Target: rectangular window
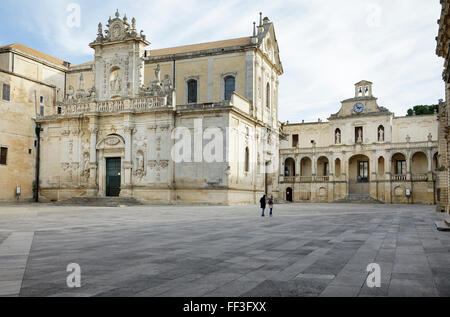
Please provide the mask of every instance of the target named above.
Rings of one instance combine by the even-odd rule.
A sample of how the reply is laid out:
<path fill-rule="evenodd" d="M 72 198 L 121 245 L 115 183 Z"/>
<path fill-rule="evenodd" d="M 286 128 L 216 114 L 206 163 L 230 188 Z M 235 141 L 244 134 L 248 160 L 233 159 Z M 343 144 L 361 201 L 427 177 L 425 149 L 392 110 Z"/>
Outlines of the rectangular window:
<path fill-rule="evenodd" d="M 40 96 L 40 104 L 44 104 L 44 97 L 42 96 Z"/>
<path fill-rule="evenodd" d="M 358 179 L 361 181 L 367 181 L 369 177 L 369 162 L 367 161 L 362 161 L 358 162 L 359 166 L 358 171 Z"/>
<path fill-rule="evenodd" d="M 44 116 L 44 106 L 40 106 L 40 116 Z"/>
<path fill-rule="evenodd" d="M 396 163 L 396 174 L 399 175 L 406 175 L 406 160 L 397 160 Z"/>
<path fill-rule="evenodd" d="M 7 155 L 8 149 L 4 147 L 1 147 L 0 150 L 0 165 L 6 165 L 7 163 Z"/>
<path fill-rule="evenodd" d="M 2 95 L 2 99 L 5 101 L 10 101 L 10 85 L 7 84 L 3 84 Z"/>
<path fill-rule="evenodd" d="M 298 134 L 294 134 L 292 137 L 292 147 L 296 148 L 298 145 L 299 140 L 299 136 Z"/>

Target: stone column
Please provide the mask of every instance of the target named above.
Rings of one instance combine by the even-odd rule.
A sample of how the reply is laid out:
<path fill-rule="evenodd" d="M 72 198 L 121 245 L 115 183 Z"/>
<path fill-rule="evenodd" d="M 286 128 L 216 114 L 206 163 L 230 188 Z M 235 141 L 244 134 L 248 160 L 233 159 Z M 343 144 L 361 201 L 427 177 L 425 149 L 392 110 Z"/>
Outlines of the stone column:
<path fill-rule="evenodd" d="M 391 203 L 392 201 L 392 195 L 391 191 L 392 191 L 391 187 L 392 165 L 392 160 L 391 153 L 386 153 L 385 162 L 385 192 L 384 194 L 386 203 Z"/>
<path fill-rule="evenodd" d="M 408 151 L 406 154 L 407 173 L 407 179 L 408 181 L 412 180 L 412 174 L 411 170 L 412 162 L 412 158 L 411 151 Z"/>
<path fill-rule="evenodd" d="M 97 153 L 96 147 L 97 143 L 97 138 L 98 130 L 97 125 L 96 118 L 91 118 L 90 127 L 89 126 L 90 136 L 90 146 L 89 167 L 90 171 L 89 176 L 88 188 L 87 192 L 87 196 L 93 197 L 98 195 L 97 168 L 98 170 Z"/>
<path fill-rule="evenodd" d="M 125 150 L 124 156 L 124 160 L 122 163 L 122 172 L 123 170 L 121 189 L 120 196 L 125 197 L 132 197 L 132 166 L 133 168 L 132 159 L 132 134 L 134 130 L 134 126 L 129 123 L 125 123 L 124 128 Z"/>

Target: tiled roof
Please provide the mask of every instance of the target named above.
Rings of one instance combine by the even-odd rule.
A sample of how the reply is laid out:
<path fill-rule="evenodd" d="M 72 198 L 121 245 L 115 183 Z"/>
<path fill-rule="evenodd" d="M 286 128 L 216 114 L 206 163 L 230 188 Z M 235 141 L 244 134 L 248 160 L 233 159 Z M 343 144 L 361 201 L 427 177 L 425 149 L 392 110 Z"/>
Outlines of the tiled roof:
<path fill-rule="evenodd" d="M 36 50 L 19 43 L 14 43 L 16 44 L 12 44 L 0 47 L 0 51 L 2 49 L 14 49 L 30 55 L 47 61 L 61 66 L 66 66 L 64 61 L 55 57 L 51 56 L 47 54 Z"/>

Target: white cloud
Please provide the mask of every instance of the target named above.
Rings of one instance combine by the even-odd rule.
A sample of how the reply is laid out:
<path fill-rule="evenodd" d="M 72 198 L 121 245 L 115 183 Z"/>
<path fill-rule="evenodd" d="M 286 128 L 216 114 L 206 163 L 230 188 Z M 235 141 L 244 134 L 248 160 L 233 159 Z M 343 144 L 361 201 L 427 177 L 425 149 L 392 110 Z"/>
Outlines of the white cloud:
<path fill-rule="evenodd" d="M 87 46 L 96 36 L 98 22 L 105 24 L 109 16 L 114 14 L 116 8 L 130 17 L 136 16 L 138 28 L 144 30 L 152 44 L 153 49 L 251 35 L 252 22 L 257 20 L 260 9 L 275 23 L 285 73 L 280 80 L 280 120 L 294 122 L 302 119 L 316 121 L 319 117 L 323 119 L 339 110 L 340 101 L 353 96 L 353 84 L 363 78 L 374 82 L 374 93 L 379 99 L 379 104 L 387 107 L 398 115 L 404 115 L 408 108 L 416 104 L 436 103 L 443 95 L 444 90 L 441 75 L 443 61 L 436 57 L 435 52 L 437 28 L 436 22 L 440 13 L 439 1 L 407 0 L 285 0 L 281 1 L 265 0 L 254 2 L 239 0 L 216 1 L 188 0 L 160 1 L 138 0 L 130 2 L 116 0 L 108 1 L 60 1 L 42 0 L 35 3 L 27 1 L 18 20 L 19 31 L 25 31 L 45 42 L 48 53 L 76 63 L 92 60 L 92 50 Z M 81 28 L 67 28 L 67 5 L 72 2 L 80 3 L 82 10 Z"/>

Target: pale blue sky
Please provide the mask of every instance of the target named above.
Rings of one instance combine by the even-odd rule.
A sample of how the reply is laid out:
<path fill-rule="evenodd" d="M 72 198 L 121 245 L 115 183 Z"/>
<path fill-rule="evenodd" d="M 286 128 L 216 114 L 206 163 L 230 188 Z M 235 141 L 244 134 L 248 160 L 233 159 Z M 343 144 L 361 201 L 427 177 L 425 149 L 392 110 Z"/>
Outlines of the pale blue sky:
<path fill-rule="evenodd" d="M 91 1 L 40 0 L 36 1 L 14 0 L 0 0 L 3 14 L 2 31 L 0 35 L 0 46 L 17 42 L 27 45 L 75 64 L 93 60 L 92 51 L 87 44 L 96 38 L 98 22 L 105 24 L 109 16 L 113 16 L 116 9 L 130 17 L 136 17 L 138 30 L 143 29 L 151 43 L 152 49 L 226 39 L 251 35 L 253 21 L 257 20 L 259 10 L 274 22 L 285 73 L 280 79 L 280 120 L 294 122 L 303 120 L 314 121 L 320 118 L 325 119 L 339 110 L 340 101 L 353 96 L 354 92 L 353 84 L 363 79 L 374 81 L 374 95 L 379 98 L 379 105 L 387 107 L 398 116 L 405 115 L 407 109 L 413 105 L 437 103 L 439 98 L 443 98 L 444 86 L 441 78 L 443 61 L 435 55 L 437 23 L 440 13 L 439 0 L 261 0 L 257 1 L 241 0 L 177 0 Z M 70 3 L 78 3 L 81 9 L 81 27 L 69 27 L 66 21 L 69 14 L 66 9 Z"/>

